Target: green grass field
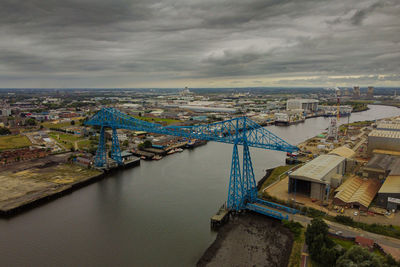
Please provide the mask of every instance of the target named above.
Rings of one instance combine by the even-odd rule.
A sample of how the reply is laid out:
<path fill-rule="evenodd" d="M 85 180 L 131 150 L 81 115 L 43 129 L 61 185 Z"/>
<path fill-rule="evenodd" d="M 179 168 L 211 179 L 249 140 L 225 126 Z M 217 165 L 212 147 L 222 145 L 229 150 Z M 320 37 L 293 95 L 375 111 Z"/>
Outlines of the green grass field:
<path fill-rule="evenodd" d="M 11 149 L 22 148 L 30 146 L 31 144 L 30 140 L 25 136 L 19 135 L 10 135 L 6 136 L 1 136 L 0 139 L 0 151 L 3 150 Z"/>
<path fill-rule="evenodd" d="M 356 244 L 352 241 L 339 239 L 339 238 L 330 237 L 330 239 L 331 239 L 337 244 L 341 246 L 346 249 L 346 250 L 350 248 L 354 245 Z"/>
<path fill-rule="evenodd" d="M 157 118 L 149 117 L 145 117 L 133 116 L 137 119 L 138 119 L 149 122 L 157 123 L 166 122 L 168 124 L 172 124 L 177 122 L 181 122 L 178 120 L 171 119 Z"/>
<path fill-rule="evenodd" d="M 50 136 L 55 139 L 58 140 L 62 140 L 72 142 L 81 140 L 81 138 L 77 136 L 70 134 L 68 134 L 60 132 L 50 132 L 49 135 Z"/>
<path fill-rule="evenodd" d="M 75 121 L 75 125 L 71 125 L 71 122 L 63 122 L 59 123 L 45 122 L 41 123 L 41 124 L 43 127 L 48 129 L 53 128 L 59 129 L 74 126 L 78 126 L 82 124 L 78 121 Z"/>
<path fill-rule="evenodd" d="M 262 190 L 266 187 L 270 185 L 276 181 L 277 181 L 280 175 L 294 167 L 296 165 L 286 165 L 284 166 L 280 166 L 275 168 L 270 175 L 263 184 L 260 191 L 262 192 Z"/>
<path fill-rule="evenodd" d="M 68 149 L 75 148 L 75 147 L 74 143 L 77 142 L 78 148 L 81 149 L 90 147 L 91 141 L 86 139 L 81 138 L 81 137 L 70 134 L 68 134 L 60 132 L 51 132 L 50 131 L 49 136 L 54 139 L 58 142 L 60 143 Z"/>

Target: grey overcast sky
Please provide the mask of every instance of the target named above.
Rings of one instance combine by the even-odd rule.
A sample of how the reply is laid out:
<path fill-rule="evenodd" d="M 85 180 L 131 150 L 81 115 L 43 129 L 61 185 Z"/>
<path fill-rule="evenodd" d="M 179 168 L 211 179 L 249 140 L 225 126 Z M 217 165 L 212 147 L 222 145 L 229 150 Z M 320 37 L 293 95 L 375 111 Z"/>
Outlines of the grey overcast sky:
<path fill-rule="evenodd" d="M 310 86 L 400 86 L 400 0 L 367 1 L 353 0 L 278 0 L 239 0 L 235 1 L 213 0 L 61 0 L 0 0 L 0 87 L 211 87 Z"/>

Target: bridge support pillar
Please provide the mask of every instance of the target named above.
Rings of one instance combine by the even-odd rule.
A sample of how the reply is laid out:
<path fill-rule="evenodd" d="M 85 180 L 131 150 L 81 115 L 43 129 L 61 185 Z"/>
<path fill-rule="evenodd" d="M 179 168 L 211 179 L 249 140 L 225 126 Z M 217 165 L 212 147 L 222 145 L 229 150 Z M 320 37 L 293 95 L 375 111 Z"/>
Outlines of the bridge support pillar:
<path fill-rule="evenodd" d="M 112 134 L 112 143 L 111 154 L 111 158 L 115 160 L 118 164 L 118 165 L 122 165 L 123 164 L 122 160 L 120 147 L 117 133 L 117 129 L 116 128 L 112 128 L 113 133 Z"/>
<path fill-rule="evenodd" d="M 97 150 L 95 157 L 95 166 L 98 167 L 105 167 L 105 166 L 107 162 L 106 148 L 105 131 L 104 127 L 102 126 L 100 131 L 100 135 L 99 142 Z"/>
<path fill-rule="evenodd" d="M 240 168 L 239 155 L 238 150 L 238 146 L 235 142 L 233 149 L 231 168 L 230 175 L 229 189 L 228 196 L 228 200 L 227 205 L 228 209 L 237 211 L 243 208 L 243 186 Z"/>
<path fill-rule="evenodd" d="M 244 202 L 248 201 L 249 202 L 253 202 L 256 200 L 257 196 L 257 188 L 254 175 L 254 172 L 251 159 L 249 148 L 246 140 L 245 139 L 243 146 L 243 173 L 242 171 L 243 178 L 242 176 L 243 182 L 243 192 L 246 194 L 243 197 Z"/>

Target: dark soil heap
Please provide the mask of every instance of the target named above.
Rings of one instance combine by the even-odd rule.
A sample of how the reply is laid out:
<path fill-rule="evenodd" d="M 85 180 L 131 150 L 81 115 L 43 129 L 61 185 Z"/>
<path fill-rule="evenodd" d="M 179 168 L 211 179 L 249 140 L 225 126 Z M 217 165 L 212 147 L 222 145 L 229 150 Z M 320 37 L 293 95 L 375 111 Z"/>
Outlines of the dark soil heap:
<path fill-rule="evenodd" d="M 227 224 L 220 228 L 216 239 L 212 245 L 208 248 L 197 264 L 197 266 L 287 266 L 293 242 L 292 234 L 288 229 L 284 228 L 280 222 L 262 215 L 251 213 L 246 213 L 232 218 Z"/>

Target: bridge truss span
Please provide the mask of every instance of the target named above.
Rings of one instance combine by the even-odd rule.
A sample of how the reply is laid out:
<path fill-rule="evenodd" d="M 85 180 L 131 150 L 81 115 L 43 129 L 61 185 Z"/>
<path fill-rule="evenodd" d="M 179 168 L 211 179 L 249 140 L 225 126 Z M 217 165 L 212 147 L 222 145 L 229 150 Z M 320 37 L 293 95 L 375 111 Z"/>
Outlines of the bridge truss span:
<path fill-rule="evenodd" d="M 95 158 L 95 165 L 98 167 L 104 167 L 107 163 L 105 128 L 112 128 L 112 140 L 111 153 L 110 157 L 119 164 L 122 164 L 121 153 L 118 140 L 117 129 L 123 129 L 183 137 L 190 139 L 197 139 L 224 143 L 233 144 L 233 150 L 231 166 L 227 205 L 229 209 L 238 211 L 246 208 L 246 204 L 255 202 L 257 198 L 257 190 L 249 147 L 253 147 L 288 152 L 293 152 L 299 149 L 295 146 L 291 145 L 282 139 L 246 117 L 240 117 L 224 121 L 206 124 L 191 126 L 165 126 L 140 120 L 123 113 L 116 109 L 112 108 L 103 108 L 84 123 L 87 125 L 96 126 L 100 127 L 100 138 L 98 147 Z M 238 145 L 243 147 L 242 165 L 240 164 Z"/>

